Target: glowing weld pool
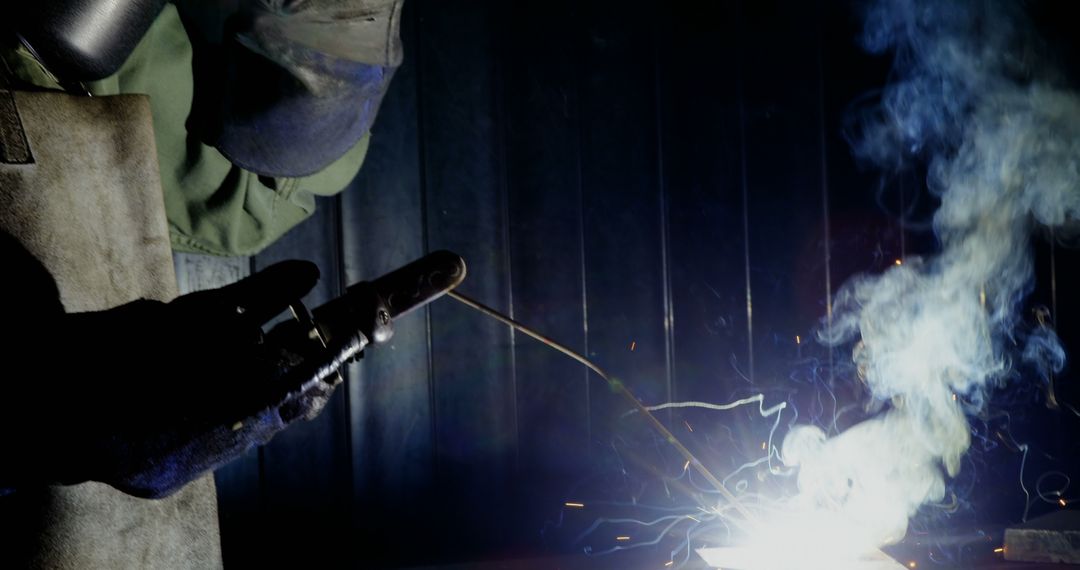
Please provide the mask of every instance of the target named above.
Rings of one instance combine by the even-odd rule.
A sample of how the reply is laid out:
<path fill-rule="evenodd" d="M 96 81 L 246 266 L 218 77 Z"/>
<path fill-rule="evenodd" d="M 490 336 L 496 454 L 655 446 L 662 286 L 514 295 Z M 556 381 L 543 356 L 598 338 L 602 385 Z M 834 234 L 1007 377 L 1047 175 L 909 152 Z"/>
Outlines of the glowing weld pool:
<path fill-rule="evenodd" d="M 697 550 L 699 556 L 712 567 L 733 570 L 790 570 L 797 568 L 804 570 L 907 570 L 904 566 L 879 551 L 849 559 L 831 559 L 814 561 L 806 560 L 792 560 L 800 555 L 780 545 L 772 549 L 745 547 L 704 548 Z"/>

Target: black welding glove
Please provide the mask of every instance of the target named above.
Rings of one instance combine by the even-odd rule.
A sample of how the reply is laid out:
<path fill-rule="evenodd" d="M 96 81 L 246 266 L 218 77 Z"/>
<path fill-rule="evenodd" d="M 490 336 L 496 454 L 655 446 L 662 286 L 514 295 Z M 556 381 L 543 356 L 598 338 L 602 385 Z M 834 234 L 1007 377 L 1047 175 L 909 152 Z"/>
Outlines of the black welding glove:
<path fill-rule="evenodd" d="M 294 261 L 281 263 L 224 288 L 185 295 L 169 303 L 141 300 L 103 312 L 58 315 L 44 320 L 52 331 L 42 349 L 24 346 L 33 359 L 17 377 L 10 412 L 4 419 L 6 467 L 0 469 L 0 487 L 17 488 L 24 484 L 57 483 L 70 484 L 90 480 L 102 481 L 137 497 L 162 497 L 256 445 L 264 443 L 295 419 L 315 417 L 331 393 L 337 369 L 363 346 L 362 334 L 337 340 L 336 344 L 317 351 L 283 342 L 289 335 L 265 335 L 262 326 L 308 292 L 318 280 L 318 270 L 312 263 Z"/>

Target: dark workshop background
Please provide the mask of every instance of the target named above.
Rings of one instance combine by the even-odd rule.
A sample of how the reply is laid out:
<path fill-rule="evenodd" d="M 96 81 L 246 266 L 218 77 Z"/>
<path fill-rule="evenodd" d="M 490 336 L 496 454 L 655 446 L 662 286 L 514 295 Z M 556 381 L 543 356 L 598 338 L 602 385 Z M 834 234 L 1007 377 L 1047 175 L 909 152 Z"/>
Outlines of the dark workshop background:
<path fill-rule="evenodd" d="M 373 129 L 373 145 L 361 175 L 342 197 L 321 201 L 315 217 L 242 267 L 241 274 L 289 257 L 315 260 L 324 274 L 310 307 L 339 294 L 347 283 L 373 277 L 433 250 L 447 248 L 465 257 L 470 273 L 460 290 L 570 345 L 623 379 L 646 403 L 688 399 L 717 402 L 784 384 L 810 348 L 805 347 L 826 310 L 826 297 L 854 272 L 879 270 L 935 244 L 925 225 L 934 204 L 921 188 L 919 173 L 888 179 L 855 164 L 842 133 L 849 108 L 871 99 L 888 77 L 889 58 L 868 56 L 857 46 L 858 18 L 850 3 L 830 1 L 408 0 L 403 30 L 407 53 Z M 318 420 L 290 430 L 217 473 L 226 566 L 237 568 L 253 565 L 392 567 L 545 556 L 567 551 L 542 537 L 544 523 L 558 518 L 569 488 L 598 468 L 595 457 L 612 439 L 612 418 L 626 409 L 600 381 L 566 358 L 447 299 L 396 323 L 393 342 L 370 350 Z M 1077 286 L 1077 252 L 1038 242 L 1039 284 L 1032 301 L 1051 308 L 1072 355 L 1080 354 Z M 1040 407 L 1032 413 L 1054 418 L 1052 428 L 1026 434 L 1051 455 L 1075 432 L 1075 418 Z M 1024 505 L 1017 489 L 996 493 L 988 487 L 972 496 L 998 496 L 1016 517 Z M 1019 454 L 1002 451 L 1003 469 L 1014 487 Z M 1056 381 L 1070 390 L 1071 372 Z"/>

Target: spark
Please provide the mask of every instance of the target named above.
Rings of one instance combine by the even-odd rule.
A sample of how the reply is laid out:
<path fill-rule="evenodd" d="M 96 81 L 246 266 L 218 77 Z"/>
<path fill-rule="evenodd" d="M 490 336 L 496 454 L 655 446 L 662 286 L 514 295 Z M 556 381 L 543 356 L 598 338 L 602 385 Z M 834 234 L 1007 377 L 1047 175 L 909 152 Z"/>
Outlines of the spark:
<path fill-rule="evenodd" d="M 684 423 L 689 431 L 692 432 L 694 431 L 692 427 L 689 423 L 689 422 L 684 420 Z"/>
<path fill-rule="evenodd" d="M 1067 502 L 1064 498 L 1060 498 L 1059 497 L 1058 502 L 1061 506 L 1062 507 L 1066 507 L 1068 503 Z"/>
<path fill-rule="evenodd" d="M 907 565 L 908 567 L 913 569 L 917 568 L 918 565 L 917 565 L 916 561 L 909 561 Z"/>
<path fill-rule="evenodd" d="M 582 503 L 572 502 L 567 502 L 566 501 L 565 506 L 569 508 L 575 508 L 580 509 L 585 507 L 586 506 Z"/>
<path fill-rule="evenodd" d="M 998 547 L 993 550 L 994 553 L 999 553 L 999 554 L 1004 552 L 1004 548 L 1002 547 Z"/>
<path fill-rule="evenodd" d="M 688 470 L 690 465 L 690 461 L 686 461 L 686 462 L 684 465 L 684 466 L 683 470 L 686 471 Z"/>
<path fill-rule="evenodd" d="M 902 260 L 900 259 L 896 259 L 894 262 L 895 265 L 900 266 L 902 265 Z"/>
<path fill-rule="evenodd" d="M 669 561 L 663 566 L 667 567 L 671 567 L 674 563 L 674 561 Z"/>
<path fill-rule="evenodd" d="M 624 535 L 620 536 L 616 536 L 616 540 L 619 541 L 628 541 L 630 540 L 630 536 L 627 536 Z"/>
<path fill-rule="evenodd" d="M 801 339 L 800 335 L 796 335 L 795 338 L 796 344 L 801 344 Z"/>
<path fill-rule="evenodd" d="M 632 353 L 636 348 L 636 341 L 632 341 L 630 345 L 629 349 Z"/>

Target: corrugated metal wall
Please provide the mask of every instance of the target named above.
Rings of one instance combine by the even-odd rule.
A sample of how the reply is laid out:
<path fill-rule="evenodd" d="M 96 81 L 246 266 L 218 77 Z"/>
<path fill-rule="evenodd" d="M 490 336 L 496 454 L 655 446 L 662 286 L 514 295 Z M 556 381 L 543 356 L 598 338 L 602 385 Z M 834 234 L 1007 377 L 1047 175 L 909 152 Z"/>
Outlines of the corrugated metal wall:
<path fill-rule="evenodd" d="M 408 53 L 374 128 L 373 148 L 355 186 L 338 199 L 322 201 L 315 217 L 255 259 L 215 262 L 231 279 L 285 258 L 312 259 L 321 266 L 324 279 L 308 301 L 312 306 L 341 292 L 344 284 L 376 276 L 433 249 L 449 248 L 467 259 L 470 275 L 460 290 L 578 349 L 616 374 L 649 404 L 676 399 L 723 401 L 750 391 L 773 390 L 781 398 L 793 391 L 784 383 L 828 309 L 827 295 L 854 272 L 878 270 L 934 242 L 922 227 L 905 227 L 898 214 L 923 221 L 932 204 L 917 201 L 916 180 L 881 183 L 875 173 L 857 169 L 840 134 L 846 108 L 885 80 L 888 62 L 863 55 L 855 44 L 856 21 L 844 2 L 634 2 L 607 0 L 408 0 L 403 33 Z M 218 473 L 226 559 L 230 565 L 300 561 L 319 565 L 348 556 L 360 567 L 496 557 L 541 551 L 540 527 L 558 512 L 566 488 L 594 468 L 594 457 L 613 437 L 614 419 L 625 410 L 605 387 L 573 362 L 446 299 L 397 323 L 394 341 L 370 352 L 319 419 L 286 433 Z M 182 257 L 190 276 L 208 271 L 203 260 Z M 1042 251 L 1039 272 L 1047 284 L 1050 254 Z"/>

